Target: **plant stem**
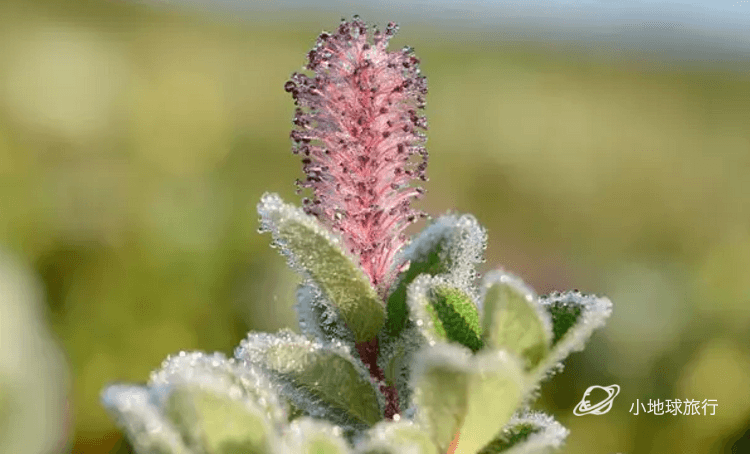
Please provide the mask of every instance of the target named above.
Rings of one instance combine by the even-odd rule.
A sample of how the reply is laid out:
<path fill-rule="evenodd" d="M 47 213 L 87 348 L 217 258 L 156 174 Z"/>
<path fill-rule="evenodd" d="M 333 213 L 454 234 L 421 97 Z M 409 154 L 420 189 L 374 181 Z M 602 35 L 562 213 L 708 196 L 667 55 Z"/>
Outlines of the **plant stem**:
<path fill-rule="evenodd" d="M 386 399 L 386 407 L 384 413 L 385 419 L 393 419 L 394 415 L 400 413 L 398 394 L 397 389 L 392 385 L 386 385 L 385 378 L 383 371 L 377 366 L 377 361 L 379 350 L 378 338 L 374 337 L 371 341 L 363 342 L 356 344 L 356 348 L 362 361 L 368 368 L 372 379 L 379 384 L 379 388 Z"/>

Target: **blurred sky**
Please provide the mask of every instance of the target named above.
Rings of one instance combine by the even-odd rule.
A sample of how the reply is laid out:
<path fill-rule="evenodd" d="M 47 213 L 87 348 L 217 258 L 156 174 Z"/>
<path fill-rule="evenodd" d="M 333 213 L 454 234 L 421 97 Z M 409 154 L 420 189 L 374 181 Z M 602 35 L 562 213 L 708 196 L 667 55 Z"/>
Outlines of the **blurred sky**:
<path fill-rule="evenodd" d="M 393 11 L 427 19 L 437 17 L 448 19 L 481 12 L 481 17 L 473 17 L 485 23 L 513 18 L 539 19 L 544 18 L 555 18 L 562 21 L 578 20 L 583 23 L 590 22 L 602 25 L 601 21 L 612 22 L 639 20 L 650 21 L 667 21 L 682 22 L 720 29 L 729 29 L 750 25 L 750 0 L 683 0 L 666 2 L 662 0 L 519 0 L 511 1 L 495 0 L 384 0 L 377 2 L 365 0 L 272 0 L 260 2 L 252 0 L 151 0 L 155 3 L 176 4 L 189 4 L 240 10 L 327 9 L 342 11 L 354 8 L 381 11 Z M 147 4 L 147 0 L 137 0 Z"/>
<path fill-rule="evenodd" d="M 750 52 L 750 0 L 649 1 L 619 0 L 383 0 L 377 2 L 361 0 L 129 0 L 152 5 L 186 6 L 205 11 L 254 14 L 283 15 L 284 21 L 307 20 L 311 13 L 333 14 L 344 17 L 357 13 L 373 24 L 392 19 L 407 27 L 439 24 L 446 36 L 450 35 L 482 40 L 491 32 L 493 39 L 589 43 L 595 46 L 611 46 L 615 49 L 634 49 L 660 53 L 665 60 L 724 61 L 746 60 Z"/>

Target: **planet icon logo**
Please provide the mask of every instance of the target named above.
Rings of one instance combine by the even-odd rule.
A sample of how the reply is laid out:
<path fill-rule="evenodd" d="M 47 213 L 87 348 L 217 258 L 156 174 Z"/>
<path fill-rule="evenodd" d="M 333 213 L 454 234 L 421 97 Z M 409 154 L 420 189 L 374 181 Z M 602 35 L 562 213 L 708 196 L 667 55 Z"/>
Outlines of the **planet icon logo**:
<path fill-rule="evenodd" d="M 609 386 L 590 386 L 585 392 L 582 399 L 575 408 L 573 412 L 575 416 L 580 416 L 590 414 L 601 415 L 607 413 L 612 407 L 614 398 L 619 394 L 620 390 L 619 385 L 614 384 Z M 591 404 L 590 394 L 597 389 L 604 391 L 606 393 L 607 397 L 597 403 Z"/>

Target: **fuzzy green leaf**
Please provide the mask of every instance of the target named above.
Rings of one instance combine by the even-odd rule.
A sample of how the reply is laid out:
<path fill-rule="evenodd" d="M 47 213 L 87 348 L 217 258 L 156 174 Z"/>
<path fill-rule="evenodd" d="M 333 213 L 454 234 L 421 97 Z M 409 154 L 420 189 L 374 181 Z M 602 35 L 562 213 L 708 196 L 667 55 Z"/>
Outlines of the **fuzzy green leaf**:
<path fill-rule="evenodd" d="M 536 411 L 519 415 L 514 415 L 498 436 L 476 454 L 548 454 L 560 448 L 570 432 L 548 415 Z"/>
<path fill-rule="evenodd" d="M 250 333 L 237 350 L 235 356 L 247 364 L 262 368 L 276 384 L 280 386 L 280 392 L 294 404 L 311 416 L 326 418 L 339 424 L 366 427 L 382 419 L 378 394 L 370 382 L 368 372 L 360 360 L 356 359 L 342 346 L 324 345 L 285 330 L 276 335 L 261 333 Z"/>
<path fill-rule="evenodd" d="M 283 452 L 293 452 L 299 454 L 348 454 L 350 450 L 346 441 L 342 436 L 342 429 L 326 421 L 307 417 L 301 417 L 296 420 L 291 422 L 289 429 L 285 434 L 286 450 Z"/>
<path fill-rule="evenodd" d="M 197 454 L 189 448 L 185 444 L 177 429 L 168 421 L 152 398 L 148 389 L 140 386 L 118 385 L 111 385 L 104 389 L 101 396 L 102 404 L 115 421 L 116 425 L 123 430 L 138 454 Z"/>
<path fill-rule="evenodd" d="M 444 452 L 458 430 L 461 436 L 456 453 L 473 454 L 490 441 L 508 421 L 520 403 L 523 389 L 523 374 L 521 366 L 516 358 L 502 351 L 484 352 L 474 355 L 464 348 L 448 344 L 443 344 L 423 350 L 417 355 L 416 386 L 418 391 L 415 398 L 420 411 L 420 416 L 429 430 L 434 443 Z"/>
<path fill-rule="evenodd" d="M 536 367 L 532 372 L 533 382 L 539 382 L 553 371 L 561 369 L 561 361 L 567 357 L 571 352 L 582 350 L 595 329 L 603 326 L 612 312 L 612 303 L 605 297 L 598 297 L 594 295 L 585 295 L 578 292 L 555 293 L 541 297 L 539 301 L 544 310 L 550 315 L 552 322 L 552 346 L 547 356 Z"/>
<path fill-rule="evenodd" d="M 456 342 L 469 348 L 475 352 L 482 348 L 481 330 L 479 324 L 479 317 L 476 305 L 472 297 L 460 289 L 454 287 L 441 277 L 432 277 L 424 275 L 416 279 L 409 288 L 409 305 L 414 316 L 415 323 L 430 342 L 447 341 Z"/>
<path fill-rule="evenodd" d="M 483 336 L 486 343 L 494 348 L 506 348 L 524 359 L 526 369 L 530 370 L 542 361 L 547 354 L 552 336 L 550 316 L 541 306 L 535 293 L 518 278 L 509 274 L 500 272 L 487 273 L 482 283 L 483 297 Z"/>
<path fill-rule="evenodd" d="M 355 348 L 355 339 L 353 333 L 342 316 L 340 311 L 318 288 L 312 281 L 306 281 L 299 286 L 296 293 L 297 301 L 295 307 L 298 317 L 300 329 L 302 333 L 321 342 L 342 342 L 351 348 Z"/>
<path fill-rule="evenodd" d="M 369 341 L 377 335 L 385 320 L 385 310 L 377 294 L 364 274 L 354 261 L 342 248 L 340 240 L 332 236 L 330 232 L 313 217 L 305 214 L 302 210 L 282 202 L 277 194 L 265 194 L 258 206 L 258 211 L 261 216 L 261 229 L 272 233 L 274 243 L 288 259 L 291 266 L 313 280 L 339 310 L 347 325 L 353 332 L 357 342 Z"/>
<path fill-rule="evenodd" d="M 161 368 L 151 373 L 149 381 L 149 389 L 166 389 L 183 386 L 196 387 L 213 392 L 220 395 L 231 396 L 233 400 L 257 407 L 267 415 L 275 426 L 279 427 L 288 420 L 288 406 L 276 393 L 267 377 L 257 367 L 241 367 L 232 360 L 228 360 L 223 353 L 208 354 L 201 352 L 182 352 L 170 356 L 162 362 Z"/>
<path fill-rule="evenodd" d="M 402 255 L 400 262 L 408 262 L 409 266 L 402 274 L 388 298 L 386 330 L 389 336 L 395 336 L 403 329 L 408 318 L 407 297 L 407 289 L 416 277 L 422 274 L 433 276 L 445 276 L 458 288 L 467 288 L 474 279 L 474 266 L 482 260 L 482 254 L 486 245 L 486 233 L 473 216 L 467 215 L 459 217 L 455 215 L 446 215 L 440 217 L 413 239 Z"/>
<path fill-rule="evenodd" d="M 165 410 L 170 419 L 192 446 L 196 446 L 195 451 L 216 454 L 274 454 L 272 442 L 272 430 L 259 408 L 255 408 L 246 402 L 231 399 L 226 396 L 191 386 L 178 386 L 170 392 L 165 404 Z"/>
<path fill-rule="evenodd" d="M 383 420 L 367 432 L 364 439 L 357 445 L 356 454 L 399 454 L 403 453 L 420 454 L 436 454 L 438 448 L 431 440 L 428 431 L 411 421 L 405 420 L 395 421 Z"/>

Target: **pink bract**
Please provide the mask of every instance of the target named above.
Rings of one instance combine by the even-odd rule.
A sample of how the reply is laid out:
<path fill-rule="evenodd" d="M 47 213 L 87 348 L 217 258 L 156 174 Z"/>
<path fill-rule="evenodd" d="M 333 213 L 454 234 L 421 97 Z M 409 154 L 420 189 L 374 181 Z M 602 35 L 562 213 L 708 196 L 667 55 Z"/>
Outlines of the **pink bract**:
<path fill-rule="evenodd" d="M 422 188 L 411 184 L 416 179 L 426 181 L 427 152 L 424 147 L 426 119 L 417 113 L 424 108 L 424 96 L 427 91 L 425 78 L 419 74 L 418 61 L 409 47 L 395 53 L 386 50 L 389 40 L 397 32 L 397 26 L 390 22 L 383 33 L 374 26 L 370 35 L 367 24 L 355 17 L 351 22 L 343 21 L 335 33 L 322 33 L 308 55 L 309 61 L 306 67 L 313 75 L 294 73 L 284 88 L 291 93 L 297 106 L 291 137 L 294 143 L 293 152 L 303 156 L 303 169 L 307 178 L 297 182 L 299 188 L 310 188 L 313 197 L 302 200 L 305 210 L 342 235 L 345 245 L 355 257 L 375 288 L 384 296 L 392 284 L 401 264 L 395 262 L 398 252 L 406 241 L 403 230 L 424 213 L 411 208 L 411 201 L 425 193 Z"/>

